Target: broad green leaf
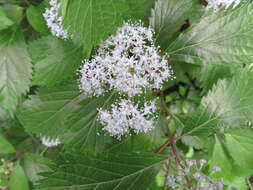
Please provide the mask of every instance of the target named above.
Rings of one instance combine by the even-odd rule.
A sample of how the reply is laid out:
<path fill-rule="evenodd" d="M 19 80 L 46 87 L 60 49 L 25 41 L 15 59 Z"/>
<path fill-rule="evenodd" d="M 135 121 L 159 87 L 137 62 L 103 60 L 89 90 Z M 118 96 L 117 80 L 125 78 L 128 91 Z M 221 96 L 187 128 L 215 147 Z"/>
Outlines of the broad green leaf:
<path fill-rule="evenodd" d="M 252 85 L 253 81 L 253 73 L 252 69 L 245 68 L 237 71 L 238 73 L 232 79 L 223 80 L 219 81 L 207 95 L 207 96 L 202 99 L 202 105 L 208 109 L 209 114 L 215 114 L 215 119 L 227 126 L 234 127 L 239 127 L 249 121 L 253 121 L 253 89 Z"/>
<path fill-rule="evenodd" d="M 0 153 L 8 154 L 13 153 L 15 153 L 15 149 L 11 143 L 5 138 L 3 134 L 2 135 L 0 130 Z"/>
<path fill-rule="evenodd" d="M 77 47 L 70 41 L 66 41 L 48 36 L 50 37 L 44 37 L 31 43 L 29 47 L 29 51 L 31 55 L 32 61 L 35 65 L 35 72 L 33 80 L 33 84 L 38 85 L 49 86 L 53 86 L 67 80 L 72 77 L 76 77 L 77 69 L 80 67 L 82 59 L 82 49 Z"/>
<path fill-rule="evenodd" d="M 8 4 L 10 3 L 5 3 L 3 7 L 8 17 L 9 18 L 13 21 L 15 25 L 19 25 L 22 19 L 24 11 L 24 8 L 15 4 L 12 3 Z"/>
<path fill-rule="evenodd" d="M 187 22 L 185 21 L 191 22 L 191 21 L 194 17 L 194 13 L 196 13 L 200 12 L 201 8 L 199 3 L 198 0 L 157 0 L 155 4 L 155 8 L 152 11 L 152 13 L 150 19 L 150 24 L 155 30 L 157 37 L 156 39 L 158 43 L 163 49 L 167 48 L 170 43 L 174 40 L 177 35 L 179 35 L 181 27 L 185 24 L 187 24 Z"/>
<path fill-rule="evenodd" d="M 13 30 L 4 30 L 0 32 L 0 103 L 2 107 L 10 111 L 14 111 L 22 94 L 25 94 L 29 88 L 30 84 L 30 80 L 32 76 L 32 66 L 31 62 L 23 36 L 23 35 L 18 27 Z"/>
<path fill-rule="evenodd" d="M 70 85 L 66 85 L 66 84 L 59 87 L 47 88 L 41 88 L 38 92 L 38 94 L 30 97 L 30 100 L 25 101 L 18 114 L 17 115 L 21 123 L 28 132 L 32 132 L 37 134 L 41 134 L 49 136 L 58 136 L 64 129 L 64 123 L 66 118 L 77 105 L 84 97 L 78 88 L 77 84 Z"/>
<path fill-rule="evenodd" d="M 243 168 L 253 169 L 253 163 L 252 165 L 253 155 L 253 130 L 236 130 L 229 133 L 225 134 L 226 140 L 226 145 L 228 149 L 230 154 L 235 161 L 237 165 L 238 165 Z"/>
<path fill-rule="evenodd" d="M 221 79 L 228 78 L 232 76 L 232 74 L 231 67 L 228 65 L 215 65 L 209 64 L 211 65 L 205 65 L 205 66 L 201 68 L 201 74 L 198 79 L 200 82 L 203 89 L 203 93 L 207 93 L 208 91 L 208 90 L 212 89 L 213 85 L 214 85 Z"/>
<path fill-rule="evenodd" d="M 90 98 L 84 98 L 75 110 L 70 114 L 65 123 L 68 129 L 65 133 L 63 140 L 69 143 L 66 146 L 82 151 L 86 149 L 90 149 L 94 151 L 105 150 L 103 149 L 110 148 L 111 144 L 117 143 L 121 143 L 114 138 L 110 137 L 108 134 L 104 134 L 102 130 L 103 126 L 101 124 L 97 119 L 98 113 L 98 109 L 101 108 L 105 109 L 109 107 L 115 101 L 118 96 L 114 93 L 109 93 L 102 96 Z"/>
<path fill-rule="evenodd" d="M 30 96 L 30 100 L 25 101 L 17 115 L 20 121 L 26 130 L 26 131 L 47 136 L 58 137 L 60 138 L 62 142 L 67 143 L 66 147 L 74 148 L 82 151 L 86 149 L 91 149 L 96 151 L 104 149 L 113 143 L 118 141 L 111 137 L 102 133 L 102 127 L 100 123 L 97 119 L 98 111 L 97 109 L 110 106 L 117 96 L 114 94 L 108 94 L 100 97 L 88 98 L 78 89 L 78 84 L 66 85 L 58 87 L 46 88 L 40 89 L 37 95 Z"/>
<path fill-rule="evenodd" d="M 213 145 L 213 149 L 209 164 L 210 164 L 210 169 L 211 171 L 213 167 L 217 167 L 221 168 L 221 171 L 217 174 L 215 175 L 221 176 L 225 178 L 229 177 L 231 175 L 232 165 L 232 161 L 228 155 L 228 154 L 224 146 L 224 142 L 220 139 L 222 137 L 215 136 L 215 144 Z"/>
<path fill-rule="evenodd" d="M 0 30 L 5 29 L 12 25 L 13 23 L 13 21 L 8 18 L 3 8 L 0 7 Z"/>
<path fill-rule="evenodd" d="M 164 162 L 164 157 L 159 155 L 138 153 L 124 154 L 108 154 L 96 155 L 85 153 L 80 154 L 78 153 L 70 153 L 64 160 L 60 162 L 54 172 L 48 175 L 46 179 L 41 181 L 36 190 L 70 190 L 74 188 L 77 190 L 125 190 L 146 190 L 154 178 Z"/>
<path fill-rule="evenodd" d="M 0 106 L 0 128 L 3 121 L 4 122 L 12 117 L 10 115 L 7 111 L 7 110 Z"/>
<path fill-rule="evenodd" d="M 48 159 L 36 154 L 29 153 L 25 155 L 23 159 L 23 167 L 26 174 L 29 180 L 34 183 L 39 180 L 43 178 L 38 174 L 44 172 L 48 172 L 52 171 L 48 165 L 52 164 L 53 163 L 49 160 Z"/>
<path fill-rule="evenodd" d="M 12 190 L 28 190 L 30 189 L 28 183 L 27 179 L 24 172 L 22 168 L 18 163 L 14 168 L 12 172 L 12 175 L 9 182 L 9 188 Z"/>
<path fill-rule="evenodd" d="M 193 25 L 190 29 L 183 33 L 166 49 L 172 59 L 179 61 L 195 64 L 226 64 L 230 65 L 237 64 L 243 64 L 252 63 L 253 59 L 253 53 L 252 49 L 253 43 L 253 12 L 251 11 L 253 7 L 253 3 L 244 3 L 232 10 L 222 10 L 217 12 L 209 11 L 197 24 Z"/>
<path fill-rule="evenodd" d="M 253 72 L 250 68 L 239 69 L 241 70 L 231 79 L 226 79 L 219 81 L 207 95 L 203 97 L 201 106 L 193 113 L 188 116 L 180 117 L 175 118 L 182 132 L 182 140 L 189 143 L 192 142 L 191 146 L 198 145 L 202 137 L 206 137 L 211 135 L 218 131 L 222 132 L 228 128 L 239 128 L 249 122 L 252 122 L 253 118 L 253 113 L 252 109 L 253 105 L 253 90 L 252 86 L 253 80 Z M 185 137 L 192 139 L 185 141 Z"/>
<path fill-rule="evenodd" d="M 80 44 L 80 43 L 86 47 L 91 47 L 94 45 L 96 45 L 106 38 L 110 34 L 115 31 L 116 27 L 121 25 L 124 19 L 122 18 L 128 9 L 128 5 L 126 0 L 109 0 L 111 1 L 105 0 L 74 0 L 68 1 L 68 5 L 66 7 L 66 12 L 63 16 L 65 26 L 69 31 L 75 40 Z"/>
<path fill-rule="evenodd" d="M 136 19 L 140 20 L 146 24 L 148 24 L 148 20 L 151 13 L 151 9 L 154 5 L 155 4 L 155 0 L 137 0 L 139 1 L 133 0 L 128 0 L 129 6 L 131 12 L 131 16 L 135 18 Z"/>
<path fill-rule="evenodd" d="M 43 14 L 45 11 L 45 7 L 46 7 L 44 2 L 41 3 L 41 4 L 36 7 L 32 5 L 30 5 L 26 11 L 26 13 L 27 19 L 30 25 L 38 32 L 39 32 L 43 34 L 49 34 L 49 30 L 46 24 L 45 20 L 43 16 Z"/>
<path fill-rule="evenodd" d="M 182 135 L 181 138 L 182 142 L 187 145 L 193 147 L 198 148 L 196 149 L 207 147 L 210 142 L 209 136 L 213 134 L 217 129 L 217 125 L 218 123 L 214 115 L 208 113 L 206 109 L 202 108 L 193 113 L 188 116 L 178 116 L 174 115 L 173 118 L 176 123 L 176 126 L 178 130 L 178 133 Z"/>
<path fill-rule="evenodd" d="M 249 188 L 247 183 L 246 182 L 245 178 L 243 177 L 241 178 L 237 178 L 231 182 L 228 183 L 228 185 L 229 189 L 244 190 L 248 190 Z"/>

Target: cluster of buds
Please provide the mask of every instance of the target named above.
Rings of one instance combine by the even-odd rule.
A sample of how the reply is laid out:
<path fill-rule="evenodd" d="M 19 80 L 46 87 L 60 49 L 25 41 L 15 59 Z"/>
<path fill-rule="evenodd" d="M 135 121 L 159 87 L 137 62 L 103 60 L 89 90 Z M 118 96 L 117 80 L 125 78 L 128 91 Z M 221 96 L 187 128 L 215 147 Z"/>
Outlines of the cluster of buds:
<path fill-rule="evenodd" d="M 46 8 L 45 13 L 44 11 L 43 15 L 46 21 L 46 23 L 52 34 L 53 35 L 60 38 L 65 39 L 69 38 L 68 37 L 68 31 L 65 29 L 64 28 L 62 22 L 62 18 L 60 15 L 60 8 L 61 4 L 56 0 L 50 0 L 49 5 L 50 3 L 50 8 Z"/>
<path fill-rule="evenodd" d="M 141 22 L 132 23 L 130 22 L 126 22 L 117 30 L 116 34 L 111 36 L 98 47 L 97 54 L 90 60 L 85 60 L 82 67 L 79 71 L 81 76 L 80 79 L 80 89 L 88 96 L 98 96 L 103 94 L 107 91 L 116 91 L 125 98 L 112 105 L 110 110 L 99 110 L 99 119 L 104 127 L 103 129 L 111 136 L 117 137 L 119 139 L 125 135 L 131 135 L 131 132 L 137 133 L 142 132 L 147 132 L 153 129 L 155 117 L 151 117 L 154 113 L 156 109 L 154 101 L 146 103 L 141 107 L 132 102 L 132 99 L 136 96 L 144 94 L 146 89 L 161 89 L 163 83 L 169 79 L 174 79 L 173 73 L 171 68 L 168 64 L 168 56 L 162 53 L 159 48 L 154 45 L 154 33 L 152 29 L 143 26 Z"/>
<path fill-rule="evenodd" d="M 175 175 L 171 175 L 167 177 L 166 181 L 166 185 L 171 188 L 177 190 L 175 189 L 206 190 L 223 190 L 223 180 L 221 179 L 211 179 L 213 178 L 209 177 L 218 172 L 220 172 L 221 169 L 218 167 L 214 167 L 212 168 L 212 172 L 208 175 L 201 171 L 206 167 L 207 161 L 203 159 L 200 160 L 186 160 L 185 162 L 181 162 L 181 163 L 178 167 Z"/>

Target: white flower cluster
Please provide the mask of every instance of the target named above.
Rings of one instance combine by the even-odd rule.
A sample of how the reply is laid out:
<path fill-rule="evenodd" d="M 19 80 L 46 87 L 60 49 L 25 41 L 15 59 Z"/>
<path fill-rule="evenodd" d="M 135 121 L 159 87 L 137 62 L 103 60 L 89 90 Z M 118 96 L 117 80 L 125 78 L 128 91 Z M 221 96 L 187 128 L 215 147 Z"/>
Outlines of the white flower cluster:
<path fill-rule="evenodd" d="M 223 184 L 223 180 L 221 179 L 212 179 L 207 175 L 202 172 L 203 169 L 207 163 L 207 161 L 203 159 L 201 160 L 186 160 L 186 162 L 182 162 L 179 167 L 176 175 L 171 175 L 167 177 L 166 184 L 173 189 L 184 189 L 184 187 L 188 185 L 187 181 L 191 181 L 191 186 L 190 190 L 223 190 L 224 185 Z M 217 167 L 213 167 L 213 170 L 210 175 L 214 175 L 213 174 L 221 171 L 221 169 Z"/>
<path fill-rule="evenodd" d="M 141 107 L 131 101 L 135 96 L 145 93 L 145 89 L 161 89 L 164 81 L 174 78 L 171 68 L 168 64 L 168 59 L 167 55 L 163 55 L 159 48 L 155 46 L 153 41 L 154 33 L 152 29 L 144 27 L 140 22 L 136 23 L 126 22 L 117 30 L 116 34 L 111 36 L 99 46 L 97 53 L 90 61 L 84 61 L 84 65 L 80 70 L 80 88 L 87 96 L 98 96 L 110 90 L 115 90 L 125 97 L 114 104 L 113 104 L 109 110 L 100 109 L 99 112 L 98 118 L 104 127 L 103 130 L 105 131 L 111 136 L 117 137 L 119 140 L 123 136 L 133 133 L 147 132 L 154 128 L 154 123 L 156 108 L 155 101 L 147 102 Z"/>
<path fill-rule="evenodd" d="M 151 88 L 160 89 L 165 80 L 174 78 L 172 71 L 168 63 L 166 55 L 161 55 L 159 48 L 154 45 L 153 38 L 154 34 L 152 29 L 150 28 L 143 27 L 141 23 L 132 23 L 126 22 L 122 27 L 118 29 L 116 35 L 111 36 L 103 43 L 99 47 L 97 55 L 90 61 L 84 61 L 84 64 L 80 71 L 81 75 L 80 84 L 80 88 L 88 95 L 101 95 L 107 90 L 114 89 L 121 93 L 126 94 L 130 97 L 142 93 L 144 88 Z"/>
<path fill-rule="evenodd" d="M 207 5 L 208 10 L 210 8 L 214 9 L 216 11 L 219 9 L 223 7 L 227 8 L 232 5 L 234 6 L 232 7 L 236 7 L 242 0 L 206 0 L 208 4 Z"/>
<path fill-rule="evenodd" d="M 154 121 L 152 120 L 148 120 L 148 118 L 153 117 L 156 110 L 155 101 L 147 102 L 145 103 L 143 108 L 139 108 L 138 106 L 133 104 L 130 100 L 125 99 L 121 99 L 118 103 L 112 105 L 111 107 L 111 111 L 99 109 L 99 119 L 104 126 L 106 127 L 102 128 L 112 136 L 117 137 L 119 140 L 122 136 L 130 134 L 131 131 L 138 134 L 139 132 L 143 132 L 145 133 L 153 129 L 154 127 Z"/>
<path fill-rule="evenodd" d="M 57 146 L 62 143 L 60 141 L 58 138 L 53 139 L 49 137 L 45 137 L 45 136 L 41 138 L 42 144 L 48 147 L 52 147 Z"/>
<path fill-rule="evenodd" d="M 51 33 L 55 36 L 63 39 L 67 39 L 68 37 L 68 31 L 64 29 L 62 22 L 62 18 L 59 13 L 60 8 L 61 4 L 56 0 L 50 0 L 49 4 L 50 4 L 51 7 L 50 8 L 46 8 L 45 13 L 44 11 L 43 15 L 46 21 L 48 27 L 51 31 Z"/>

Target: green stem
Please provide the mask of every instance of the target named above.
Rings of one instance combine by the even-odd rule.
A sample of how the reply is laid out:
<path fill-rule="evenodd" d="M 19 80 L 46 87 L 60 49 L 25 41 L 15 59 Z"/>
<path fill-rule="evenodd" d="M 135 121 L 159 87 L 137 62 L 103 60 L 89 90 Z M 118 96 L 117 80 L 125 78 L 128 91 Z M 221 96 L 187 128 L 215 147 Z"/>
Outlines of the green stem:
<path fill-rule="evenodd" d="M 253 190 L 253 188 L 252 183 L 251 183 L 249 178 L 247 178 L 247 183 L 250 189 L 251 190 Z"/>

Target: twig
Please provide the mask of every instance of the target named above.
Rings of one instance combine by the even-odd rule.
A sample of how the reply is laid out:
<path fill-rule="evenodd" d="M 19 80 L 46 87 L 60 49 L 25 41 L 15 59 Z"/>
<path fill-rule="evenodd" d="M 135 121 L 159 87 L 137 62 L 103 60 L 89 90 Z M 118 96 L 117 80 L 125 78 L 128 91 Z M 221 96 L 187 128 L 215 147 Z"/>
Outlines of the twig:
<path fill-rule="evenodd" d="M 252 183 L 251 183 L 249 178 L 246 179 L 248 185 L 250 189 L 251 190 L 253 190 L 253 188 Z"/>
<path fill-rule="evenodd" d="M 164 183 L 163 190 L 166 190 L 167 188 L 167 177 L 169 176 L 169 172 L 171 163 L 170 154 L 168 156 L 168 160 L 166 166 L 166 171 Z"/>
<path fill-rule="evenodd" d="M 155 151 L 155 153 L 159 153 L 158 154 L 162 152 L 164 149 L 172 144 L 172 140 L 173 142 L 176 137 L 175 133 L 174 136 L 173 134 L 171 138 L 170 138 L 162 145 Z"/>
<path fill-rule="evenodd" d="M 40 145 L 42 143 L 36 139 L 31 133 L 28 133 L 28 134 L 30 137 L 35 143 Z"/>
<path fill-rule="evenodd" d="M 171 115 L 171 114 L 167 106 L 165 101 L 164 92 L 163 91 L 159 91 L 158 94 L 160 98 L 160 100 L 161 106 L 167 117 L 170 117 Z"/>

